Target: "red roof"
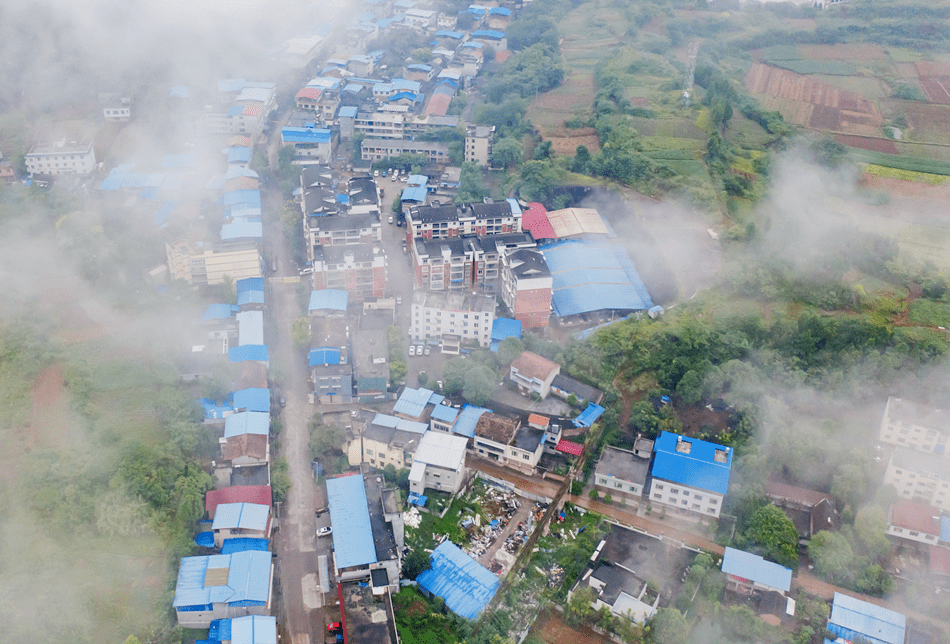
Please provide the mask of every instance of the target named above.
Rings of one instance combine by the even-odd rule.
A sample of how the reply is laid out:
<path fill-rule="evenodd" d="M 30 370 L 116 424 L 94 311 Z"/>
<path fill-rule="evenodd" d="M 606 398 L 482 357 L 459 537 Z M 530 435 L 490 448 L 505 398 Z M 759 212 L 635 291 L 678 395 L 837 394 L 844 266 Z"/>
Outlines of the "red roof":
<path fill-rule="evenodd" d="M 213 519 L 216 508 L 219 504 L 228 503 L 250 503 L 271 506 L 272 494 L 270 486 L 234 486 L 210 491 L 206 494 L 206 507 L 209 517 Z"/>
<path fill-rule="evenodd" d="M 511 51 L 506 49 L 498 52 L 496 52 L 495 59 L 498 63 L 504 63 L 511 55 Z"/>
<path fill-rule="evenodd" d="M 511 363 L 511 368 L 518 372 L 523 377 L 529 379 L 535 379 L 539 381 L 546 381 L 553 371 L 559 370 L 559 365 L 535 353 L 529 351 L 525 351 Z"/>
<path fill-rule="evenodd" d="M 310 87 L 305 87 L 296 94 L 295 98 L 305 98 L 315 100 L 319 100 L 322 94 L 322 90 L 318 88 Z"/>
<path fill-rule="evenodd" d="M 522 228 L 531 232 L 535 239 L 552 239 L 556 237 L 555 232 L 547 216 L 547 211 L 543 205 L 539 203 L 530 203 L 528 209 L 523 212 L 522 217 Z"/>
<path fill-rule="evenodd" d="M 250 147 L 252 144 L 251 138 L 247 136 L 241 135 L 236 135 L 231 137 L 228 141 L 228 146 L 239 146 Z"/>
<path fill-rule="evenodd" d="M 583 445 L 562 439 L 557 443 L 556 450 L 558 451 L 577 456 L 581 454 L 583 450 Z"/>
<path fill-rule="evenodd" d="M 245 116 L 261 116 L 263 109 L 260 105 L 247 105 L 244 107 L 243 114 Z"/>
<path fill-rule="evenodd" d="M 547 427 L 550 419 L 547 417 L 532 413 L 528 418 L 528 423 L 535 425 L 539 427 Z"/>
<path fill-rule="evenodd" d="M 931 545 L 930 550 L 930 565 L 931 573 L 950 576 L 950 549 L 935 545 Z"/>
<path fill-rule="evenodd" d="M 434 94 L 430 99 L 425 111 L 426 114 L 443 116 L 447 114 L 448 107 L 451 102 L 451 97 L 445 94 Z"/>
<path fill-rule="evenodd" d="M 908 501 L 898 501 L 891 506 L 891 512 L 890 525 L 931 535 L 940 536 L 940 510 L 926 504 Z"/>

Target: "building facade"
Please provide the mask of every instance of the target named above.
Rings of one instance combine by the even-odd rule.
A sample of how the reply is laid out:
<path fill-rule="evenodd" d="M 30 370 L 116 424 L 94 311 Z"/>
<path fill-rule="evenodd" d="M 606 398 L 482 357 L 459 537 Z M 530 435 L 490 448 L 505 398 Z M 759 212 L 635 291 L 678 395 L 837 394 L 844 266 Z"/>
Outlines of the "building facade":
<path fill-rule="evenodd" d="M 596 489 L 603 495 L 609 494 L 616 500 L 623 499 L 628 502 L 638 504 L 642 496 L 649 471 L 650 453 L 642 456 L 630 451 L 606 445 L 595 468 L 594 484 Z"/>
<path fill-rule="evenodd" d="M 509 369 L 509 379 L 516 384 L 520 393 L 527 395 L 533 393 L 544 399 L 549 394 L 552 381 L 560 372 L 560 365 L 530 351 L 525 351 L 512 362 Z"/>
<path fill-rule="evenodd" d="M 389 140 L 375 139 L 364 139 L 361 143 L 361 157 L 363 161 L 383 161 L 404 154 L 416 154 L 425 155 L 430 163 L 447 164 L 449 160 L 448 147 L 446 143 L 409 140 Z"/>
<path fill-rule="evenodd" d="M 732 459 L 732 448 L 664 431 L 654 444 L 655 457 L 652 467 L 652 480 L 649 491 L 649 502 L 688 518 L 718 518 L 727 489 Z"/>
<path fill-rule="evenodd" d="M 495 130 L 495 126 L 479 125 L 468 125 L 466 129 L 466 133 L 464 145 L 464 160 L 467 162 L 474 162 L 481 166 L 487 166 L 492 152 L 492 139 Z"/>
<path fill-rule="evenodd" d="M 490 346 L 492 325 L 494 321 L 495 300 L 490 296 L 445 292 L 436 292 L 416 291 L 413 296 L 409 336 L 414 341 L 421 341 L 441 337 L 446 334 L 458 336 L 462 342 L 473 341 L 484 347 Z"/>
<path fill-rule="evenodd" d="M 49 145 L 34 145 L 25 156 L 25 162 L 28 173 L 42 175 L 84 175 L 92 173 L 96 166 L 96 158 L 93 142 L 71 143 L 62 140 Z"/>
<path fill-rule="evenodd" d="M 950 446 L 950 412 L 905 400 L 892 396 L 888 399 L 882 419 L 880 430 L 880 440 L 901 447 L 905 447 L 946 457 Z M 950 460 L 946 467 L 950 470 Z"/>
<path fill-rule="evenodd" d="M 358 299 L 370 297 L 384 297 L 386 288 L 386 256 L 379 247 L 361 244 L 344 246 L 312 246 L 313 258 L 313 279 L 314 289 L 336 289 L 348 291 L 351 297 Z"/>
<path fill-rule="evenodd" d="M 550 319 L 553 278 L 541 252 L 530 248 L 518 248 L 501 254 L 501 290 L 502 298 L 511 313 L 526 328 L 540 328 L 548 325 Z"/>
<path fill-rule="evenodd" d="M 514 200 L 494 201 L 489 200 L 484 203 L 452 204 L 442 205 L 438 201 L 429 206 L 423 205 L 410 208 L 407 214 L 407 233 L 410 239 L 448 239 L 464 236 L 521 233 L 521 209 Z"/>
<path fill-rule="evenodd" d="M 911 449 L 897 447 L 891 455 L 885 473 L 884 483 L 894 486 L 902 499 L 932 505 L 943 510 L 950 511 L 950 459 L 931 453 L 925 453 Z"/>
<path fill-rule="evenodd" d="M 222 242 L 214 244 L 206 243 L 200 246 L 194 242 L 180 241 L 166 244 L 166 255 L 171 276 L 175 279 L 186 281 L 197 286 L 211 286 L 222 283 L 226 277 L 235 280 L 246 278 L 263 277 L 261 255 L 256 243 L 248 241 Z"/>

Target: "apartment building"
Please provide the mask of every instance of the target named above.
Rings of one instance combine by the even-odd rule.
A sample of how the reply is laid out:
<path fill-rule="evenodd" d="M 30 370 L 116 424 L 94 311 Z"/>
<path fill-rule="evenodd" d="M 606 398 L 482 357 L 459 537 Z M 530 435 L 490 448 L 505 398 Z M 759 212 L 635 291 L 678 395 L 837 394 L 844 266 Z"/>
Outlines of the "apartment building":
<path fill-rule="evenodd" d="M 386 286 L 386 256 L 379 247 L 360 244 L 340 246 L 312 246 L 313 264 L 313 277 L 314 289 L 338 289 L 348 291 L 352 298 L 384 297 Z"/>
<path fill-rule="evenodd" d="M 226 277 L 235 280 L 246 278 L 263 277 L 261 256 L 257 243 L 250 241 L 240 241 L 211 243 L 180 240 L 166 244 L 166 255 L 171 276 L 175 279 L 186 281 L 197 286 L 210 286 L 222 283 Z"/>
<path fill-rule="evenodd" d="M 282 138 L 282 145 L 290 145 L 294 146 L 296 157 L 293 163 L 329 163 L 333 150 L 333 140 L 330 129 L 310 127 L 284 127 L 281 132 Z"/>
<path fill-rule="evenodd" d="M 887 535 L 926 545 L 936 545 L 940 540 L 942 524 L 940 510 L 928 504 L 901 500 L 892 504 L 888 511 L 888 524 Z"/>
<path fill-rule="evenodd" d="M 503 300 L 516 319 L 526 328 L 537 328 L 547 326 L 550 321 L 553 278 L 542 253 L 535 248 L 518 248 L 501 253 L 501 294 Z"/>
<path fill-rule="evenodd" d="M 325 121 L 333 118 L 340 104 L 340 99 L 338 92 L 318 87 L 308 87 L 300 89 L 295 98 L 296 109 L 313 112 L 319 118 Z"/>
<path fill-rule="evenodd" d="M 950 512 L 950 459 L 931 453 L 924 453 L 913 449 L 897 447 L 891 455 L 885 473 L 884 483 L 893 485 L 902 499 L 932 505 Z"/>
<path fill-rule="evenodd" d="M 493 292 L 498 288 L 499 268 L 502 253 L 507 249 L 534 245 L 529 235 L 523 233 L 463 238 L 444 238 L 436 240 L 419 239 L 409 240 L 417 287 L 426 290 L 471 290 L 477 288 L 487 292 Z"/>
<path fill-rule="evenodd" d="M 655 455 L 651 473 L 652 479 L 649 490 L 649 502 L 654 506 L 669 510 L 688 518 L 718 518 L 724 498 L 727 492 L 733 454 L 729 447 L 664 431 L 656 441 L 654 447 Z"/>
<path fill-rule="evenodd" d="M 381 225 L 378 218 L 375 214 L 364 214 L 360 215 L 342 215 L 308 216 L 305 221 L 308 248 L 311 254 L 316 246 L 321 246 L 325 247 L 346 245 L 367 244 L 381 241 Z"/>
<path fill-rule="evenodd" d="M 474 162 L 481 166 L 487 166 L 492 152 L 492 140 L 495 130 L 495 126 L 481 125 L 468 125 L 466 129 L 466 133 L 464 145 L 464 160 L 467 162 Z"/>
<path fill-rule="evenodd" d="M 83 175 L 90 174 L 96 167 L 96 158 L 93 142 L 67 143 L 65 139 L 49 144 L 35 144 L 25 156 L 25 162 L 28 173 L 40 175 Z"/>
<path fill-rule="evenodd" d="M 428 425 L 422 422 L 414 421 L 386 414 L 378 413 L 362 431 L 350 437 L 344 446 L 350 466 L 357 466 L 362 463 L 381 469 L 391 464 L 398 469 L 412 466 L 415 454 L 421 439 L 428 429 Z"/>
<path fill-rule="evenodd" d="M 451 292 L 436 292 L 416 291 L 413 296 L 409 336 L 414 341 L 421 341 L 441 337 L 447 334 L 455 336 L 462 342 L 475 340 L 482 347 L 490 346 L 492 325 L 494 321 L 495 300 L 490 296 Z"/>
<path fill-rule="evenodd" d="M 367 137 L 373 139 L 400 139 L 404 138 L 405 114 L 400 112 L 378 111 L 374 112 L 358 112 L 354 120 L 354 131 L 363 133 Z"/>
<path fill-rule="evenodd" d="M 560 372 L 560 365 L 530 351 L 523 351 L 511 364 L 509 368 L 509 379 L 517 385 L 519 392 L 525 395 L 536 394 L 542 398 L 546 398 L 550 391 L 552 381 Z"/>
<path fill-rule="evenodd" d="M 890 396 L 886 405 L 880 428 L 880 441 L 946 457 L 950 440 L 950 412 L 940 409 Z M 950 460 L 946 466 L 950 470 Z"/>
<path fill-rule="evenodd" d="M 425 155 L 430 163 L 447 164 L 449 160 L 448 144 L 438 142 L 419 141 L 409 140 L 390 140 L 373 138 L 375 139 L 364 139 L 361 143 L 361 157 L 363 161 L 379 161 L 389 159 L 404 154 L 416 154 Z"/>
<path fill-rule="evenodd" d="M 623 499 L 636 505 L 640 502 L 649 472 L 650 458 L 652 451 L 652 444 L 649 451 L 637 453 L 611 446 L 605 447 L 595 468 L 594 483 L 595 488 L 603 495 L 610 494 L 615 501 Z"/>
<path fill-rule="evenodd" d="M 421 205 L 410 208 L 407 214 L 407 227 L 410 238 L 419 239 L 444 239 L 463 236 L 515 233 L 521 233 L 522 212 L 515 199 L 495 202 L 489 199 L 483 203 L 453 204 L 443 205 L 437 201 L 430 205 Z"/>

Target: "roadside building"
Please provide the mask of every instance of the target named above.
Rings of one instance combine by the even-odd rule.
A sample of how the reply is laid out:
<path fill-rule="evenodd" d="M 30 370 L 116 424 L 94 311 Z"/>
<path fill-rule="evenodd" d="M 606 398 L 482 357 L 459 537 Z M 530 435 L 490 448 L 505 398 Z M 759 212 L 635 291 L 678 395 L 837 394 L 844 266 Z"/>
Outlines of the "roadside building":
<path fill-rule="evenodd" d="M 374 138 L 366 138 L 361 143 L 361 160 L 366 161 L 382 161 L 405 154 L 415 154 L 424 155 L 430 163 L 434 163 L 444 165 L 449 163 L 448 144 L 438 142 L 407 140 L 393 140 Z"/>
<path fill-rule="evenodd" d="M 862 640 L 875 644 L 905 644 L 906 622 L 904 615 L 835 591 L 830 618 L 826 628 L 840 638 L 852 642 Z"/>
<path fill-rule="evenodd" d="M 273 566 L 271 552 L 243 551 L 225 555 L 186 557 L 182 559 L 177 580 L 173 602 L 179 624 L 186 628 L 208 628 L 212 620 L 253 615 L 269 615 L 272 609 Z"/>
<path fill-rule="evenodd" d="M 166 253 L 170 275 L 175 279 L 185 281 L 196 286 L 212 286 L 222 283 L 226 277 L 232 280 L 247 278 L 263 277 L 262 261 L 258 245 L 255 241 L 244 240 L 200 243 L 186 239 L 166 243 Z"/>
<path fill-rule="evenodd" d="M 93 142 L 73 142 L 67 143 L 64 138 L 51 144 L 34 144 L 25 156 L 25 164 L 28 173 L 39 175 L 86 175 L 92 173 L 96 167 L 96 158 Z"/>
<path fill-rule="evenodd" d="M 492 140 L 495 130 L 495 126 L 483 125 L 476 125 L 472 124 L 467 126 L 464 144 L 464 158 L 465 162 L 474 162 L 481 166 L 487 166 L 492 152 Z"/>
<path fill-rule="evenodd" d="M 450 541 L 445 540 L 431 554 L 430 568 L 419 575 L 417 579 L 420 589 L 428 596 L 437 596 L 442 598 L 448 608 L 465 619 L 474 620 L 487 607 L 500 585 L 500 580 L 495 574 L 485 568 Z"/>
<path fill-rule="evenodd" d="M 560 372 L 560 365 L 530 351 L 525 351 L 511 363 L 509 370 L 509 379 L 516 384 L 520 393 L 527 395 L 533 393 L 545 399 L 549 393 L 552 381 Z"/>
<path fill-rule="evenodd" d="M 611 446 L 605 446 L 595 468 L 594 487 L 603 495 L 611 495 L 614 500 L 623 500 L 634 505 L 638 505 L 642 496 L 648 475 L 652 450 L 643 455 Z"/>
<path fill-rule="evenodd" d="M 423 290 L 481 290 L 488 293 L 493 293 L 500 288 L 499 281 L 501 257 L 504 252 L 514 248 L 534 246 L 529 235 L 522 233 L 490 234 L 478 237 L 426 239 L 407 239 L 415 267 L 416 286 Z"/>
<path fill-rule="evenodd" d="M 481 413 L 474 427 L 474 435 L 471 445 L 472 451 L 482 457 L 523 472 L 533 475 L 544 449 L 545 431 L 527 425 L 522 425 L 518 419 L 505 417 L 494 413 Z"/>
<path fill-rule="evenodd" d="M 306 230 L 308 247 L 312 252 L 314 248 L 319 246 L 326 247 L 335 246 L 379 243 L 381 239 L 381 225 L 377 214 L 357 214 L 351 215 L 306 216 Z"/>
<path fill-rule="evenodd" d="M 437 292 L 415 291 L 413 295 L 409 335 L 413 341 L 440 340 L 446 335 L 457 336 L 456 342 L 477 342 L 480 347 L 488 347 L 491 342 L 491 331 L 494 320 L 495 299 L 486 295 L 475 295 L 441 291 Z"/>
<path fill-rule="evenodd" d="M 563 374 L 559 373 L 552 381 L 550 390 L 551 394 L 563 400 L 567 400 L 572 395 L 577 399 L 578 403 L 585 401 L 594 404 L 599 404 L 603 399 L 604 393 L 600 390 Z"/>
<path fill-rule="evenodd" d="M 550 320 L 553 279 L 542 254 L 535 248 L 517 248 L 501 254 L 502 299 L 515 318 L 523 324 L 525 328 L 539 328 L 547 326 Z"/>
<path fill-rule="evenodd" d="M 767 561 L 760 556 L 733 548 L 727 547 L 723 556 L 721 568 L 727 579 L 727 589 L 743 595 L 751 595 L 755 593 L 778 592 L 784 595 L 790 590 L 792 574 L 791 570 L 778 564 Z"/>
<path fill-rule="evenodd" d="M 652 480 L 649 491 L 649 502 L 653 505 L 689 518 L 703 519 L 718 518 L 722 507 L 722 502 L 727 492 L 733 454 L 729 447 L 664 431 L 654 444 L 655 455 L 651 472 Z"/>
<path fill-rule="evenodd" d="M 270 506 L 272 501 L 272 492 L 270 486 L 232 486 L 211 490 L 206 493 L 205 508 L 209 518 L 213 520 L 218 506 L 229 503 L 242 503 L 261 504 Z"/>
<path fill-rule="evenodd" d="M 422 436 L 429 429 L 427 424 L 390 415 L 378 413 L 369 424 L 347 441 L 343 448 L 352 467 L 364 462 L 374 468 L 382 469 L 391 464 L 398 469 L 411 467 Z"/>
<path fill-rule="evenodd" d="M 348 291 L 351 297 L 359 300 L 371 297 L 383 297 L 386 289 L 386 257 L 379 247 L 362 244 L 345 246 L 327 246 L 317 245 L 312 247 L 313 259 L 313 284 L 315 289 L 338 289 Z"/>
<path fill-rule="evenodd" d="M 218 505 L 212 524 L 212 529 L 215 547 L 220 548 L 227 539 L 240 537 L 262 539 L 269 538 L 270 528 L 270 504 L 255 504 L 243 503 L 229 503 Z"/>
<path fill-rule="evenodd" d="M 293 145 L 296 155 L 294 160 L 295 164 L 329 163 L 333 153 L 333 138 L 330 129 L 311 127 L 284 127 L 281 131 L 282 145 Z"/>
<path fill-rule="evenodd" d="M 435 393 L 431 390 L 423 388 L 414 389 L 406 386 L 399 396 L 393 408 L 393 414 L 399 417 L 422 423 L 428 423 L 429 417 L 434 408 L 440 405 L 444 399 L 443 395 Z"/>
<path fill-rule="evenodd" d="M 935 545 L 939 542 L 941 534 L 941 513 L 939 509 L 926 504 L 909 501 L 897 501 L 890 506 L 888 513 L 888 525 L 887 534 L 897 538 L 921 544 Z"/>
<path fill-rule="evenodd" d="M 407 214 L 407 230 L 410 239 L 448 239 L 464 236 L 499 234 L 521 232 L 521 210 L 514 198 L 502 201 L 487 200 L 483 203 L 450 204 L 444 205 L 436 201 L 429 205 L 410 208 Z"/>
<path fill-rule="evenodd" d="M 409 475 L 410 492 L 422 496 L 427 488 L 452 494 L 458 493 L 466 477 L 465 456 L 467 441 L 465 437 L 439 432 L 428 431 L 422 435 L 415 453 Z"/>
<path fill-rule="evenodd" d="M 793 486 L 776 482 L 768 482 L 766 486 L 766 496 L 786 513 L 793 522 L 802 540 L 807 541 L 819 531 L 824 530 L 837 531 L 840 527 L 840 516 L 830 495 L 822 492 Z"/>

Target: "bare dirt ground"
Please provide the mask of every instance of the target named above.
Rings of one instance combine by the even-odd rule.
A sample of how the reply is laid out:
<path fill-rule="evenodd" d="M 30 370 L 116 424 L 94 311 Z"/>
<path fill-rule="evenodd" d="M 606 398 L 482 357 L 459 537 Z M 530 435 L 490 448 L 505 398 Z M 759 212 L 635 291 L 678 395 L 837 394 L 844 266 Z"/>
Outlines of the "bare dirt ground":
<path fill-rule="evenodd" d="M 893 195 L 898 195 L 902 197 L 940 200 L 944 202 L 950 202 L 950 179 L 944 185 L 933 185 L 887 177 L 882 177 L 870 174 L 864 174 L 861 181 L 861 186 L 873 190 L 881 190 Z"/>
<path fill-rule="evenodd" d="M 45 369 L 38 374 L 31 395 L 33 407 L 26 447 L 31 448 L 38 447 L 62 447 L 66 445 L 70 427 L 70 413 L 66 393 L 62 367 L 57 365 Z"/>
<path fill-rule="evenodd" d="M 588 628 L 576 629 L 567 625 L 557 612 L 547 612 L 538 617 L 529 634 L 548 644 L 609 644 L 610 640 L 596 633 Z"/>

